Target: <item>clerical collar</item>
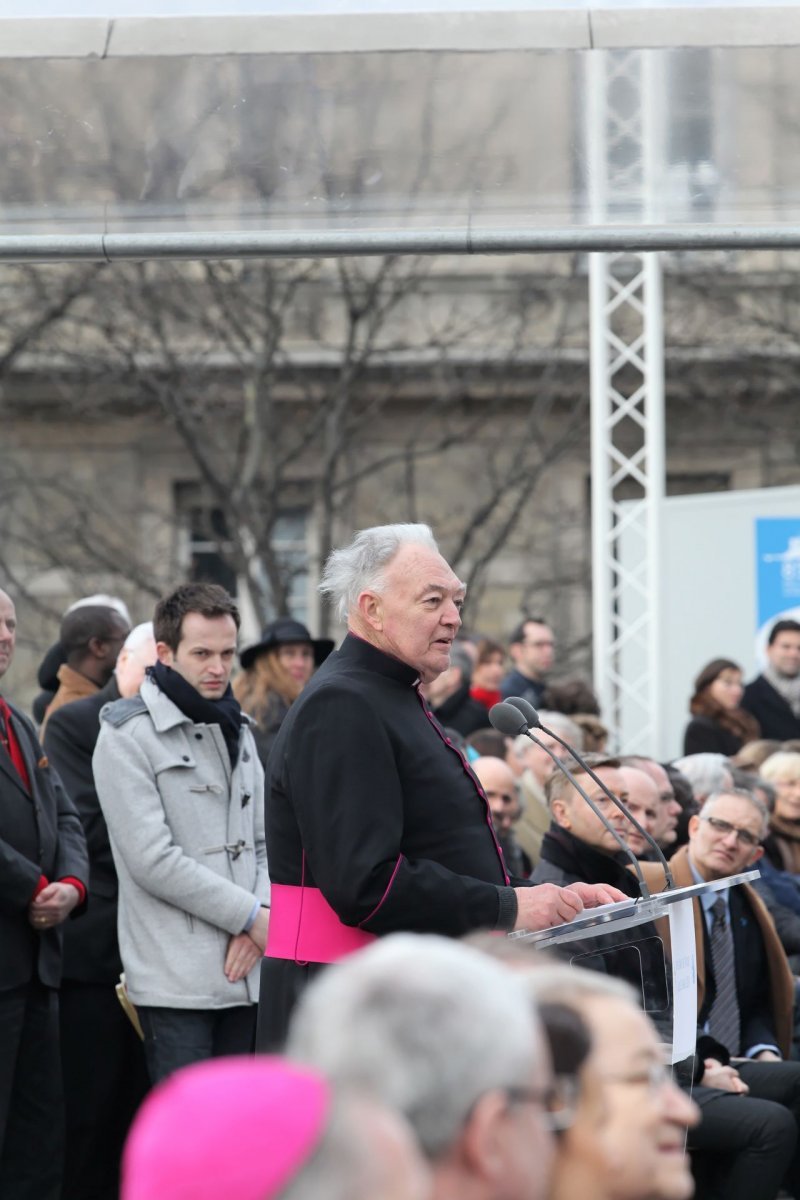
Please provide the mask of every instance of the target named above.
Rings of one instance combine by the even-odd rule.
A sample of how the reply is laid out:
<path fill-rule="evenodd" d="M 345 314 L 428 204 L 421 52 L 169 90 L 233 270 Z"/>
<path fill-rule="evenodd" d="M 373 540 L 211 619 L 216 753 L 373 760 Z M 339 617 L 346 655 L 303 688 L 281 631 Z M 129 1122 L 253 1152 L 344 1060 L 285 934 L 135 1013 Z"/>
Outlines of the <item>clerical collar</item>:
<path fill-rule="evenodd" d="M 344 660 L 411 687 L 419 681 L 419 673 L 415 668 L 384 652 L 355 633 L 348 632 L 337 653 Z"/>

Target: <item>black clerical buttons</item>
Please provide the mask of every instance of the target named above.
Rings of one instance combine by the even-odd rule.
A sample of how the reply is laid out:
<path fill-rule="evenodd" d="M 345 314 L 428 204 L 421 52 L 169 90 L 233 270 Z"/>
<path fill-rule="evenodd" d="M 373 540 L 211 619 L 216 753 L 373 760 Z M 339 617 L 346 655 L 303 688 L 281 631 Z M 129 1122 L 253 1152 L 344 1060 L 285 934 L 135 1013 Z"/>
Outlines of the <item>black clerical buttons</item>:
<path fill-rule="evenodd" d="M 189 756 L 185 755 L 182 756 L 182 761 L 187 763 L 191 761 L 190 760 Z"/>
<path fill-rule="evenodd" d="M 196 740 L 203 740 L 203 734 L 199 732 L 195 732 L 194 736 Z"/>
<path fill-rule="evenodd" d="M 241 803 L 241 807 L 245 808 L 249 802 L 251 798 L 251 794 L 246 792 L 242 794 Z"/>

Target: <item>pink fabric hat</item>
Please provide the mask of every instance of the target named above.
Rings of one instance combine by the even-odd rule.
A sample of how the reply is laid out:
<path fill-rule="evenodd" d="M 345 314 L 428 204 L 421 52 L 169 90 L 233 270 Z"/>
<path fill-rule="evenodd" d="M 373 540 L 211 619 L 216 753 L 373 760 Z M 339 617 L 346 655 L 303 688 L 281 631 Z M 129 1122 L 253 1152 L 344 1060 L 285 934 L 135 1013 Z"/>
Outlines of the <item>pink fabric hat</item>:
<path fill-rule="evenodd" d="M 274 1056 L 241 1057 L 211 1059 L 177 1072 L 151 1092 L 136 1116 L 124 1152 L 121 1200 L 218 1200 L 222 1195 L 233 1200 L 269 1200 L 276 1197 L 314 1153 L 324 1131 L 330 1104 L 330 1085 L 316 1072 Z"/>

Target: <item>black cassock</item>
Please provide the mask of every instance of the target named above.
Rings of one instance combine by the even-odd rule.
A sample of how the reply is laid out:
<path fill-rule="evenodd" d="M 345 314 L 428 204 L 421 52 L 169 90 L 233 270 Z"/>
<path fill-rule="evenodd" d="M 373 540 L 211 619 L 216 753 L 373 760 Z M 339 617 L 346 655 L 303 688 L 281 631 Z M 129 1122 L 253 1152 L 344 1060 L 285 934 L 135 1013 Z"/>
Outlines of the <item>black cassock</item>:
<path fill-rule="evenodd" d="M 293 1003 L 310 976 L 339 954 L 325 955 L 325 923 L 308 942 L 287 940 L 287 920 L 294 931 L 300 909 L 310 913 L 312 898 L 331 910 L 328 928 L 332 945 L 350 937 L 408 931 L 458 936 L 477 929 L 509 930 L 516 919 L 517 904 L 492 827 L 490 810 L 478 780 L 427 709 L 417 687 L 417 671 L 350 633 L 338 651 L 330 656 L 290 710 L 271 752 L 267 772 L 266 837 L 273 894 L 270 941 L 262 972 L 258 1048 L 281 1045 Z"/>

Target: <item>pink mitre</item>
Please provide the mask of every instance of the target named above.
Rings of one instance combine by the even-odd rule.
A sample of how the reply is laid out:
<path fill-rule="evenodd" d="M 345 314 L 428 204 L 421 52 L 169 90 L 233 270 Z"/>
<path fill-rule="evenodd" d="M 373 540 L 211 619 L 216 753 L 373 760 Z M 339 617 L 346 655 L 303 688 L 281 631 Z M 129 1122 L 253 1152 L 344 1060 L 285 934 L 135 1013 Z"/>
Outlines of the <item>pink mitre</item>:
<path fill-rule="evenodd" d="M 211 1059 L 180 1070 L 153 1090 L 140 1108 L 128 1138 L 123 1159 L 121 1200 L 218 1200 L 221 1195 L 235 1196 L 237 1200 L 267 1200 L 279 1194 L 312 1156 L 323 1136 L 331 1101 L 331 1088 L 319 1073 L 276 1056 L 241 1057 Z"/>

